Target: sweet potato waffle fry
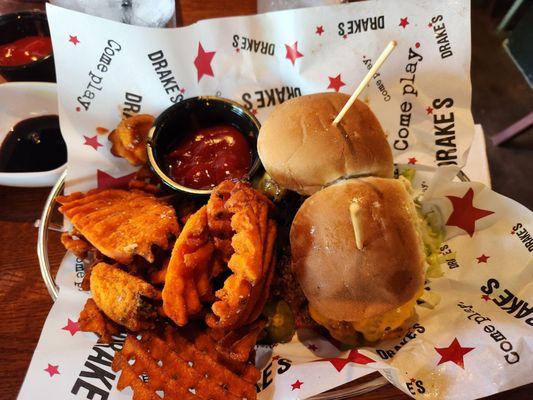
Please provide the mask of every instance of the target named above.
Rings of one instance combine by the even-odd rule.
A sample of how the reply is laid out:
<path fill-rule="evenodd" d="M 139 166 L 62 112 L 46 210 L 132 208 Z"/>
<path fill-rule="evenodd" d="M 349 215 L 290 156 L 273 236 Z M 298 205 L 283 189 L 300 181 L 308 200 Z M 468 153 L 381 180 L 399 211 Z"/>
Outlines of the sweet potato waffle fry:
<path fill-rule="evenodd" d="M 138 337 L 129 334 L 121 351 L 116 354 L 112 366 L 114 371 L 122 370 L 117 386 L 120 391 L 129 386 L 133 389 L 133 400 L 157 400 L 163 397 L 158 394 L 164 394 L 165 399 L 246 399 L 251 400 L 256 398 L 255 383 L 249 382 L 217 362 L 210 353 L 204 352 L 196 348 L 194 343 L 187 340 L 175 329 L 166 327 L 163 339 L 152 332 L 144 332 Z M 147 376 L 146 380 L 140 379 L 141 375 Z"/>
<path fill-rule="evenodd" d="M 157 309 L 156 304 L 160 298 L 160 292 L 156 290 L 153 286 L 139 278 L 129 274 L 115 266 L 102 262 L 91 268 L 90 288 L 95 302 L 98 306 L 109 318 L 118 323 L 133 331 L 137 331 L 154 327 L 154 320 L 157 316 Z"/>
<path fill-rule="evenodd" d="M 206 320 L 209 326 L 216 328 L 233 329 L 254 322 L 259 315 L 266 299 L 271 281 L 273 267 L 272 263 L 276 231 L 276 224 L 269 216 L 269 212 L 273 207 L 272 203 L 265 197 L 247 185 L 240 182 L 236 184 L 226 181 L 214 190 L 210 200 L 214 198 L 217 204 L 220 204 L 219 199 L 228 199 L 224 202 L 222 210 L 213 208 L 208 218 L 227 230 L 227 223 L 223 220 L 229 216 L 231 229 L 235 233 L 231 238 L 231 246 L 234 252 L 230 257 L 227 264 L 232 273 L 226 280 L 223 287 L 216 292 L 217 301 L 212 305 L 212 313 L 208 315 Z"/>
<path fill-rule="evenodd" d="M 213 246 L 209 241 L 207 227 L 207 218 L 206 207 L 204 206 L 189 218 L 185 225 L 183 230 L 175 244 L 167 270 L 163 292 L 163 308 L 167 316 L 180 326 L 185 325 L 188 321 L 188 317 L 199 313 L 202 308 L 202 297 L 206 296 L 210 288 L 210 266 Z"/>
<path fill-rule="evenodd" d="M 155 245 L 166 250 L 171 244 L 169 239 L 179 233 L 179 227 L 174 209 L 169 205 L 144 192 L 113 189 L 90 191 L 86 194 L 78 193 L 58 197 L 57 201 L 62 205 L 59 209 L 71 222 L 84 238 L 106 256 L 123 264 L 130 264 L 134 255 L 139 255 L 150 262 L 155 261 L 151 246 Z"/>
<path fill-rule="evenodd" d="M 220 351 L 220 342 L 226 334 L 222 332 L 222 336 L 214 335 L 212 330 L 207 332 L 197 333 L 194 337 L 194 344 L 197 349 L 208 354 L 212 358 L 233 372 L 240 376 L 246 381 L 250 383 L 256 383 L 260 377 L 260 372 L 250 360 L 251 355 L 253 355 L 253 346 L 247 350 L 246 361 L 239 361 L 229 358 L 226 351 Z"/>
<path fill-rule="evenodd" d="M 155 119 L 153 116 L 146 114 L 139 114 L 123 119 L 119 124 L 116 129 L 109 134 L 109 139 L 112 144 L 111 152 L 116 156 L 125 158 L 131 164 L 136 166 L 145 164 L 147 160 L 146 149 L 146 144 L 148 133 Z"/>
<path fill-rule="evenodd" d="M 71 251 L 73 253 L 78 257 L 82 259 L 86 257 L 88 253 L 93 247 L 90 243 L 85 240 L 79 233 L 75 231 L 62 233 L 60 238 L 61 242 L 67 251 Z"/>
<path fill-rule="evenodd" d="M 212 313 L 207 314 L 206 321 L 209 326 L 219 329 L 234 329 L 252 323 L 258 318 L 266 300 L 272 278 L 274 245 L 276 236 L 276 223 L 268 216 L 273 207 L 269 200 L 246 184 L 225 181 L 214 190 L 208 203 L 189 218 L 174 247 L 168 267 L 163 293 L 163 307 L 166 314 L 179 326 L 185 325 L 191 317 L 198 315 L 202 309 L 202 302 L 208 301 L 210 296 L 215 300 L 212 306 Z M 232 273 L 225 281 L 222 288 L 213 293 L 211 281 L 227 268 Z"/>
<path fill-rule="evenodd" d="M 265 321 L 258 321 L 251 325 L 240 329 L 224 332 L 223 336 L 218 339 L 215 346 L 216 351 L 225 359 L 229 361 L 245 363 L 249 358 L 259 337 L 265 326 Z"/>
<path fill-rule="evenodd" d="M 106 316 L 97 306 L 93 299 L 88 299 L 83 309 L 80 313 L 79 319 L 78 321 L 80 330 L 84 332 L 91 332 L 96 333 L 99 337 L 99 341 L 105 343 L 111 343 L 113 334 L 114 335 L 120 334 L 119 326 Z"/>
<path fill-rule="evenodd" d="M 261 374 L 254 364 L 255 346 L 265 327 L 265 322 L 259 318 L 268 296 L 274 270 L 274 245 L 276 238 L 276 224 L 271 217 L 273 206 L 269 200 L 244 183 L 224 182 L 216 188 L 207 204 L 199 208 L 198 201 L 178 197 L 170 199 L 172 206 L 139 189 L 151 191 L 156 188 L 142 171 L 129 190 L 96 190 L 59 197 L 60 210 L 74 225 L 73 231 L 62 236 L 64 246 L 82 256 L 93 256 L 94 260 L 87 265 L 84 289 L 90 289 L 93 297 L 87 301 L 79 319 L 81 330 L 98 333 L 101 342 L 110 342 L 112 337 L 125 329 L 128 333 L 123 349 L 114 356 L 113 369 L 121 372 L 117 389 L 132 388 L 134 400 L 187 399 L 256 399 L 256 383 Z M 170 253 L 171 238 L 179 232 L 177 213 L 185 224 Z"/>
<path fill-rule="evenodd" d="M 143 165 L 136 173 L 134 177 L 128 182 L 128 189 L 139 190 L 156 195 L 161 194 L 162 190 L 161 188 L 162 184 L 158 178 L 153 172 L 147 165 Z"/>

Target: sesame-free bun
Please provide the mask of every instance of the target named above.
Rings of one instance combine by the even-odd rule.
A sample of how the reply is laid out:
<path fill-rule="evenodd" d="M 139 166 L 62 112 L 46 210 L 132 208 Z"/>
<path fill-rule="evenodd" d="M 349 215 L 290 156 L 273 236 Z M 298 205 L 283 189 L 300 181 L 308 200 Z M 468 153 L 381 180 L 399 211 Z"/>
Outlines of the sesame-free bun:
<path fill-rule="evenodd" d="M 312 307 L 322 315 L 337 321 L 354 321 L 378 316 L 403 305 L 420 293 L 424 282 L 424 256 L 421 236 L 418 231 L 418 218 L 414 204 L 402 180 L 369 177 L 342 181 L 326 188 L 307 198 L 295 216 L 290 233 L 290 239 L 293 271 Z M 359 245 L 359 250 L 356 240 L 357 234 Z"/>
<path fill-rule="evenodd" d="M 344 177 L 369 175 L 383 177 L 392 177 L 393 171 L 392 152 L 379 122 L 368 106 L 360 101 L 356 101 L 350 108 L 336 127 L 331 123 L 350 97 L 344 93 L 319 93 L 291 99 L 275 107 L 260 129 L 257 146 L 260 158 L 268 174 L 281 186 L 305 195 L 313 194 L 324 186 Z"/>

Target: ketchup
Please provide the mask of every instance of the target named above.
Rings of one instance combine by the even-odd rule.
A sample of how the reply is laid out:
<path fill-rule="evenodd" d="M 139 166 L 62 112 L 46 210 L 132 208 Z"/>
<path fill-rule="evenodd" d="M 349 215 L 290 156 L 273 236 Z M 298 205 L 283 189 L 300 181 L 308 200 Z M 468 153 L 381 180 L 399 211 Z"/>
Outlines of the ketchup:
<path fill-rule="evenodd" d="M 229 179 L 239 179 L 244 177 L 249 171 L 251 164 L 251 154 L 249 145 L 245 137 L 234 127 L 227 125 L 217 125 L 192 132 L 177 143 L 165 157 L 165 162 L 168 167 L 169 172 L 174 181 L 186 187 L 197 189 L 211 189 L 224 180 Z"/>
<path fill-rule="evenodd" d="M 52 45 L 50 37 L 36 36 L 28 36 L 6 44 L 0 45 L 0 65 L 5 66 L 15 66 L 29 63 L 45 57 L 52 53 Z"/>

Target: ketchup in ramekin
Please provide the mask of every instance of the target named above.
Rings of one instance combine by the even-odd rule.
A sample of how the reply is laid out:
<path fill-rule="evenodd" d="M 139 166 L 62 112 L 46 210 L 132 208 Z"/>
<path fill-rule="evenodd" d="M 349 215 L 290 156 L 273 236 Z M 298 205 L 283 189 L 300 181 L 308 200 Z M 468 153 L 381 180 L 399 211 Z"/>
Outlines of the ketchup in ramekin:
<path fill-rule="evenodd" d="M 229 179 L 240 179 L 246 176 L 251 166 L 251 152 L 248 142 L 241 132 L 231 125 L 216 125 L 211 127 L 203 128 L 191 132 L 179 141 L 165 157 L 169 172 L 173 180 L 184 186 L 196 189 L 211 189 L 224 180 Z"/>
<path fill-rule="evenodd" d="M 148 135 L 147 146 L 148 161 L 151 168 L 165 185 L 175 190 L 194 195 L 207 195 L 220 183 L 225 180 L 252 180 L 261 166 L 257 151 L 257 141 L 260 125 L 254 115 L 243 106 L 233 101 L 219 97 L 201 96 L 183 100 L 169 107 L 156 119 Z"/>

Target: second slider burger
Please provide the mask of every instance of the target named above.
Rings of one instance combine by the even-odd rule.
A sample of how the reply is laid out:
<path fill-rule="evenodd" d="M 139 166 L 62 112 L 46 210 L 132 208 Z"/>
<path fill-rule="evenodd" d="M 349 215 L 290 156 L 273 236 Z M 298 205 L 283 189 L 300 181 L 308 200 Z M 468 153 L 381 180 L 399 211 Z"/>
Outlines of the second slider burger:
<path fill-rule="evenodd" d="M 319 191 L 306 199 L 294 218 L 290 233 L 293 271 L 309 303 L 310 316 L 317 322 L 326 327 L 333 337 L 344 343 L 359 344 L 395 337 L 405 330 L 414 316 L 414 307 L 423 290 L 425 270 L 424 236 L 425 222 L 419 217 L 409 191 L 410 183 L 405 179 L 387 179 L 370 177 L 342 181 Z"/>

